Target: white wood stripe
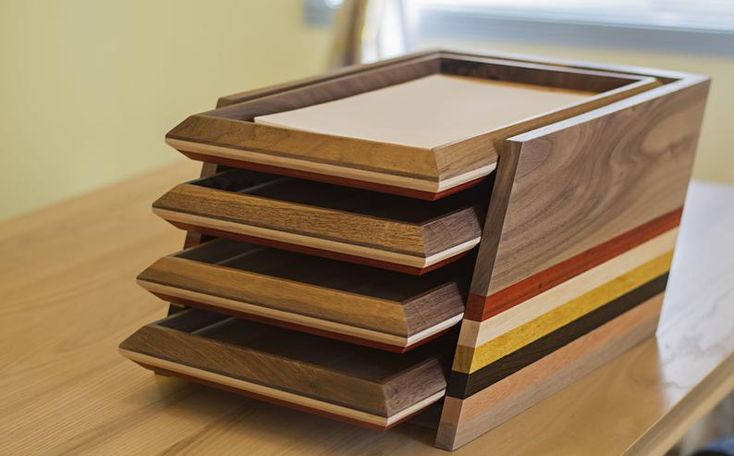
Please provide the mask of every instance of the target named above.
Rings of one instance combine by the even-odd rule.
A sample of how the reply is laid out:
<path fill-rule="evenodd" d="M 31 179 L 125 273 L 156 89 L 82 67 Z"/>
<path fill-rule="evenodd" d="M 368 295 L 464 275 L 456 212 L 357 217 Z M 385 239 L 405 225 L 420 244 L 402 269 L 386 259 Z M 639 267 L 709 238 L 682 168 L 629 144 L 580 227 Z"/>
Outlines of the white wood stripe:
<path fill-rule="evenodd" d="M 388 417 L 384 417 L 292 393 L 231 377 L 136 352 L 120 349 L 122 355 L 133 361 L 222 385 L 240 390 L 257 394 L 293 404 L 330 413 L 377 426 L 386 427 L 414 413 L 423 409 L 442 398 L 445 394 L 445 389 L 431 395 Z"/>
<path fill-rule="evenodd" d="M 458 344 L 468 347 L 477 347 L 530 321 L 550 311 L 579 296 L 584 294 L 669 251 L 674 248 L 679 228 L 674 228 L 610 260 L 513 307 L 482 322 L 467 320 L 463 321 Z"/>

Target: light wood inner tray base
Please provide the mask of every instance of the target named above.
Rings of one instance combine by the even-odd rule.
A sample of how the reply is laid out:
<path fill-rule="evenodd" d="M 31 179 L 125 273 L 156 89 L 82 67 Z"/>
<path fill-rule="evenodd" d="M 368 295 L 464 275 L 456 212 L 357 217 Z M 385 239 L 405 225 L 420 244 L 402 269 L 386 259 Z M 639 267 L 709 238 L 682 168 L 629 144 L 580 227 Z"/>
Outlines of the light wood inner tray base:
<path fill-rule="evenodd" d="M 596 94 L 587 91 L 564 89 L 538 85 L 441 74 L 435 74 L 395 85 L 336 100 L 289 111 L 255 117 L 255 122 L 273 126 L 415 147 L 434 148 L 490 132 L 526 119 L 584 101 Z"/>

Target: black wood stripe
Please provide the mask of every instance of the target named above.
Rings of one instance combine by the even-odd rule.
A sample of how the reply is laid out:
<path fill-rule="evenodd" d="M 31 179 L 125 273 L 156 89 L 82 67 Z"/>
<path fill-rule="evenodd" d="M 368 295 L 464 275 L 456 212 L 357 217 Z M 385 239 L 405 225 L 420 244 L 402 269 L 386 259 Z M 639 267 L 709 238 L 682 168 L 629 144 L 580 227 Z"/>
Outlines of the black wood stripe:
<path fill-rule="evenodd" d="M 449 396 L 463 399 L 497 382 L 597 328 L 607 322 L 664 291 L 668 280 L 667 272 L 616 299 L 521 348 L 470 374 L 452 371 L 447 392 Z"/>

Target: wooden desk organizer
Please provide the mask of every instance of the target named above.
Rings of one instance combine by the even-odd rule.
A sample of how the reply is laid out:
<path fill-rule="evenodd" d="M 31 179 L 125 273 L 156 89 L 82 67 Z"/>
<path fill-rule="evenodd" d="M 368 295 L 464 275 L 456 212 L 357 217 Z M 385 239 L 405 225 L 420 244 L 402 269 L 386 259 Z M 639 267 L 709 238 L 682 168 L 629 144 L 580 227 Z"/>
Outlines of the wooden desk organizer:
<path fill-rule="evenodd" d="M 657 70 L 542 61 L 514 56 L 491 57 L 436 51 L 341 70 L 324 76 L 221 98 L 217 109 L 189 117 L 167 135 L 167 142 L 187 156 L 205 162 L 201 179 L 179 185 L 155 202 L 154 212 L 189 233 L 184 250 L 157 261 L 139 276 L 140 285 L 173 304 L 168 318 L 143 327 L 121 344 L 122 354 L 150 369 L 315 413 L 380 429 L 388 428 L 433 405 L 442 408 L 436 446 L 455 449 L 554 393 L 655 332 L 709 87 L 707 77 Z"/>

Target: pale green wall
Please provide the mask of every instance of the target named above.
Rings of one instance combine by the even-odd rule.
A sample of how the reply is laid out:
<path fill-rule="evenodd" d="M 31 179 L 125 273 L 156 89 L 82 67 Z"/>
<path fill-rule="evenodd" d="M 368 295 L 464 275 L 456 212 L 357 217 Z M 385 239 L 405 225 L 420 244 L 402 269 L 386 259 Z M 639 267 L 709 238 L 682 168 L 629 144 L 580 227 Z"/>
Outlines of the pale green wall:
<path fill-rule="evenodd" d="M 421 42 L 420 47 L 431 48 L 446 47 L 452 49 L 458 49 L 491 52 L 491 50 L 536 55 L 552 56 L 573 60 L 651 67 L 707 74 L 713 79 L 710 91 L 694 169 L 694 178 L 723 182 L 734 183 L 734 127 L 731 122 L 734 111 L 734 57 L 670 52 L 655 52 L 624 48 L 596 49 L 585 47 L 581 44 L 577 46 L 561 46 L 499 42 L 490 42 L 478 40 L 443 39 Z"/>
<path fill-rule="evenodd" d="M 308 29 L 301 17 L 302 0 L 0 0 L 0 169 L 0 219 L 37 208 L 181 158 L 178 153 L 163 143 L 164 134 L 188 114 L 213 108 L 218 96 L 320 72 L 324 69 L 330 37 L 327 29 Z"/>

